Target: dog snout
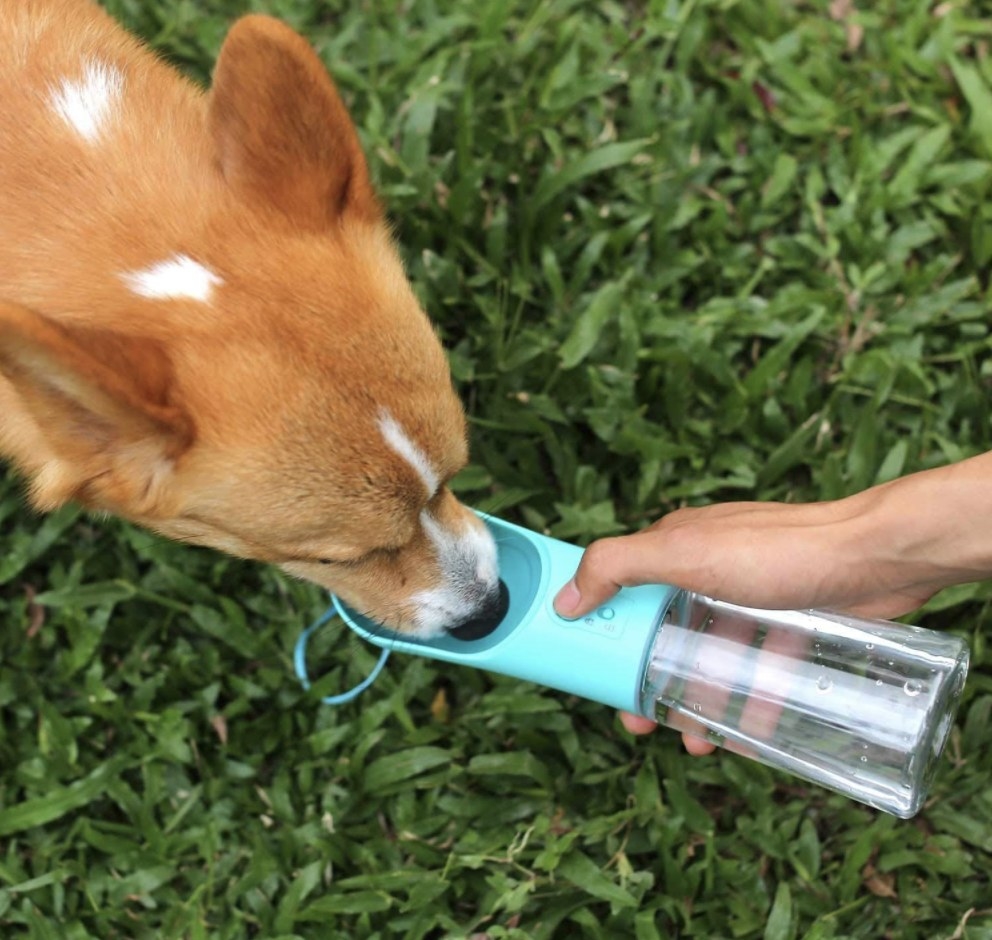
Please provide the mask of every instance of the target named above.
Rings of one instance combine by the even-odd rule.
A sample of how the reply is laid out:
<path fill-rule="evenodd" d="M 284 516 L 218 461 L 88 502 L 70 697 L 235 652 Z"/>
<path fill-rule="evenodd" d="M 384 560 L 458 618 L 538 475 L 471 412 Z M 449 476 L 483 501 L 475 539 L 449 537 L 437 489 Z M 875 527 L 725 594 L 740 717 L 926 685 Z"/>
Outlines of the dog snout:
<path fill-rule="evenodd" d="M 471 623 L 484 623 L 493 628 L 501 616 L 502 607 L 496 544 L 490 532 L 479 523 L 459 524 L 447 529 L 425 515 L 424 527 L 432 546 L 433 561 L 438 573 L 438 582 L 433 586 L 414 595 L 411 599 L 415 611 L 413 632 L 425 638 L 451 632 Z"/>
<path fill-rule="evenodd" d="M 509 608 L 509 592 L 505 583 L 500 579 L 484 593 L 476 615 L 468 617 L 460 623 L 448 626 L 448 633 L 461 640 L 474 640 L 483 638 L 493 632 L 502 622 Z"/>

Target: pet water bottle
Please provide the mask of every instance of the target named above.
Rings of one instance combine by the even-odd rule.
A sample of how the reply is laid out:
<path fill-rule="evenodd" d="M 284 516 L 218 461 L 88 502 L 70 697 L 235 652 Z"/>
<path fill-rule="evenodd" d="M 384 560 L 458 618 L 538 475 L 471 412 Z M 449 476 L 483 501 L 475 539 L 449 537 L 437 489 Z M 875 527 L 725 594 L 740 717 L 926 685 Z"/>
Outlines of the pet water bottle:
<path fill-rule="evenodd" d="M 915 627 L 821 611 L 759 610 L 728 604 L 666 584 L 624 588 L 597 610 L 573 621 L 560 617 L 551 605 L 556 591 L 574 574 L 583 550 L 483 514 L 496 540 L 507 608 L 490 622 L 426 641 L 387 631 L 335 600 L 338 611 L 355 632 L 380 647 L 515 676 L 648 717 L 677 730 L 690 732 L 730 751 L 796 775 L 906 819 L 919 811 L 931 785 L 967 675 L 968 649 L 960 637 Z"/>

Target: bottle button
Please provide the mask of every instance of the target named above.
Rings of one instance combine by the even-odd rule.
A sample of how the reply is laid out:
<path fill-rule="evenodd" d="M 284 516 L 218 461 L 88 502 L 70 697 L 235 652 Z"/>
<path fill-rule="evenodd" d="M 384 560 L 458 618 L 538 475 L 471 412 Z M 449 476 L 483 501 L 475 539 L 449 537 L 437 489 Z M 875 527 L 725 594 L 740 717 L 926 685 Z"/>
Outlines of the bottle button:
<path fill-rule="evenodd" d="M 621 622 L 609 619 L 605 619 L 598 615 L 600 611 L 597 611 L 597 616 L 588 615 L 573 623 L 574 625 L 582 629 L 606 638 L 618 638 L 623 631 L 623 627 Z"/>
<path fill-rule="evenodd" d="M 613 619 L 615 615 L 615 610 L 611 607 L 606 606 L 599 608 L 596 612 L 601 619 L 609 621 Z"/>

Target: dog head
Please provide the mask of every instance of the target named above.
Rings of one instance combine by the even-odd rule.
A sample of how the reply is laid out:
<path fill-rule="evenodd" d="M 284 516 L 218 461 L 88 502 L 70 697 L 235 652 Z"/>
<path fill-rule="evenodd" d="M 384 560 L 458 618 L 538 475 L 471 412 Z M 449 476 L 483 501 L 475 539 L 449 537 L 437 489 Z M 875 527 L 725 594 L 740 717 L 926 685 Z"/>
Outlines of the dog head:
<path fill-rule="evenodd" d="M 44 310 L 18 297 L 0 305 L 0 448 L 28 474 L 35 505 L 49 509 L 69 499 L 126 517 L 170 537 L 270 563 L 333 590 L 354 608 L 394 629 L 429 636 L 487 614 L 498 601 L 496 549 L 488 530 L 446 487 L 467 460 L 465 421 L 438 338 L 408 284 L 375 196 L 354 126 L 318 57 L 300 37 L 273 19 L 251 16 L 234 25 L 222 49 L 210 95 L 190 117 L 187 190 L 162 203 L 185 217 L 109 240 L 94 264 Z M 108 164 L 142 174 L 141 141 L 121 135 L 122 154 L 107 153 Z M 53 280 L 74 269 L 72 259 L 51 258 Z M 135 218 L 147 217 L 147 208 L 134 206 Z M 108 152 L 118 139 L 107 132 Z"/>

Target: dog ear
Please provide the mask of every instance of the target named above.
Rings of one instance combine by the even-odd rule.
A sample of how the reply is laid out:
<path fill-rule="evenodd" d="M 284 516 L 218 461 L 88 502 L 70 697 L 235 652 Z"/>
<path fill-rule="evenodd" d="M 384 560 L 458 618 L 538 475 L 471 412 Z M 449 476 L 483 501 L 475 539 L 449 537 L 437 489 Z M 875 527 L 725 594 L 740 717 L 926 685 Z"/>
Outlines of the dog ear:
<path fill-rule="evenodd" d="M 260 15 L 248 15 L 237 21 L 226 36 L 215 70 L 209 108 L 210 127 L 224 179 L 243 198 L 278 210 L 302 228 L 321 231 L 347 211 L 377 220 L 380 215 L 357 132 L 322 62 L 304 39 L 280 21 Z"/>
<path fill-rule="evenodd" d="M 152 341 L 93 330 L 69 329 L 19 305 L 0 302 L 0 374 L 14 391 L 13 399 L 0 398 L 8 407 L 2 444 L 15 462 L 32 477 L 32 499 L 41 509 L 50 509 L 70 499 L 133 518 L 151 512 L 175 459 L 192 444 L 193 426 L 186 414 L 169 401 L 171 365 L 163 350 Z"/>

